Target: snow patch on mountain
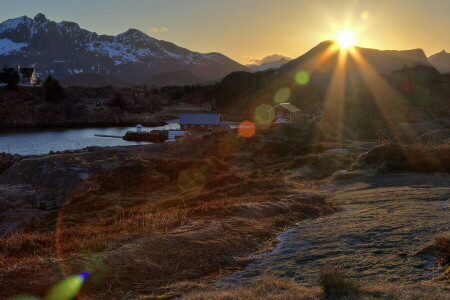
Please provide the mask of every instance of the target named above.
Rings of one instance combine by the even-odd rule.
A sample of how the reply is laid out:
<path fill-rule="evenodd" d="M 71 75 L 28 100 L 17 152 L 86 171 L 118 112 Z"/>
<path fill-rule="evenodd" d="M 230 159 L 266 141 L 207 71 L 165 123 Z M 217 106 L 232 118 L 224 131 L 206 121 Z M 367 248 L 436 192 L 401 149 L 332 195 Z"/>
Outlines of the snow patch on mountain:
<path fill-rule="evenodd" d="M 0 24 L 0 31 L 7 31 L 16 29 L 18 26 L 26 22 L 27 22 L 28 18 L 25 16 L 23 16 L 18 18 L 6 20 L 6 21 Z"/>
<path fill-rule="evenodd" d="M 0 39 L 0 55 L 9 55 L 15 52 L 17 52 L 19 51 L 23 48 L 29 45 L 25 43 L 16 43 L 6 38 L 2 38 L 4 39 Z"/>
<path fill-rule="evenodd" d="M 101 35 L 81 28 L 77 23 L 64 21 L 58 23 L 47 19 L 44 14 L 37 14 L 33 19 L 26 16 L 8 20 L 0 24 L 0 64 L 13 65 L 19 60 L 22 66 L 34 64 L 38 66 L 37 72 L 52 74 L 57 78 L 62 78 L 75 74 L 80 70 L 102 74 L 113 74 L 131 82 L 144 83 L 156 74 L 186 70 L 205 80 L 220 78 L 234 71 L 248 70 L 243 66 L 219 53 L 198 53 L 178 46 L 170 42 L 155 39 L 136 29 L 131 29 L 115 36 Z"/>

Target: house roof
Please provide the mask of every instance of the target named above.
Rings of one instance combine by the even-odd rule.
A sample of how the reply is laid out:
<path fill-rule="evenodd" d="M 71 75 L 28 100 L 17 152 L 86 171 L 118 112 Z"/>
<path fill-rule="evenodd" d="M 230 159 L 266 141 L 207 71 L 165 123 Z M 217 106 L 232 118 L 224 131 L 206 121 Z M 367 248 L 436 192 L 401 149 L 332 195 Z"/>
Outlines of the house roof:
<path fill-rule="evenodd" d="M 280 106 L 291 112 L 299 112 L 300 110 L 296 107 L 293 105 L 289 103 L 281 103 L 272 108 L 267 111 L 271 111 Z"/>
<path fill-rule="evenodd" d="M 221 114 L 181 114 L 180 116 L 180 120 L 179 124 L 182 125 L 217 125 L 222 123 L 223 121 Z"/>

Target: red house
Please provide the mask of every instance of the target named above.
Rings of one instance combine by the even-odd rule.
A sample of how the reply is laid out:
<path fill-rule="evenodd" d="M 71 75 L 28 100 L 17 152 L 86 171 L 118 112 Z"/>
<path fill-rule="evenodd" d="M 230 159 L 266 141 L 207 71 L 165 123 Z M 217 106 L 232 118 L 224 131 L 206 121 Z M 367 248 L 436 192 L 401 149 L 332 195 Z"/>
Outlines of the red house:
<path fill-rule="evenodd" d="M 295 120 L 298 120 L 301 116 L 301 112 L 298 108 L 293 105 L 289 103 L 281 103 L 268 110 L 269 118 L 274 122 L 291 122 Z"/>
<path fill-rule="evenodd" d="M 221 114 L 180 114 L 180 129 L 184 131 L 197 132 L 208 132 L 213 131 L 219 129 L 226 129 L 229 127 L 227 122 L 224 121 Z"/>

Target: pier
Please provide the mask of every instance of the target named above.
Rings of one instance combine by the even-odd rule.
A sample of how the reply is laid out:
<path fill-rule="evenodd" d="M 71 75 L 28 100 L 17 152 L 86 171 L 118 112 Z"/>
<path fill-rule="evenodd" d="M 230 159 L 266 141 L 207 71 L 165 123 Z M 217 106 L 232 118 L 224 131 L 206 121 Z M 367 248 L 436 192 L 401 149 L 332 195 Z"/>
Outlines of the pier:
<path fill-rule="evenodd" d="M 107 135 L 98 134 L 94 134 L 94 136 L 98 137 L 113 138 L 118 138 L 122 139 L 123 137 L 123 136 Z"/>

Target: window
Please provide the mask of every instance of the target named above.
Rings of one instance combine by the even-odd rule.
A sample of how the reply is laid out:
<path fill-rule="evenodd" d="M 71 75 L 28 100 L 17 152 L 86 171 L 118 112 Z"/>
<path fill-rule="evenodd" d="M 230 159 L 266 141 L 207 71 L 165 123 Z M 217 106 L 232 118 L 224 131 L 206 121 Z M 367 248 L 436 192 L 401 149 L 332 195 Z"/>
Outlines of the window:
<path fill-rule="evenodd" d="M 213 129 L 213 125 L 208 125 L 208 129 Z"/>
<path fill-rule="evenodd" d="M 190 125 L 191 128 L 194 128 L 196 126 L 194 125 Z"/>
<path fill-rule="evenodd" d="M 201 125 L 201 128 L 205 128 L 205 125 Z"/>
<path fill-rule="evenodd" d="M 283 116 L 283 112 L 282 111 L 278 111 L 278 116 L 281 117 Z"/>

